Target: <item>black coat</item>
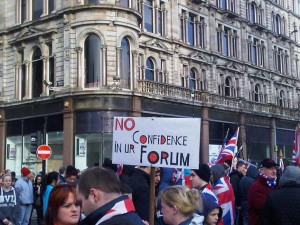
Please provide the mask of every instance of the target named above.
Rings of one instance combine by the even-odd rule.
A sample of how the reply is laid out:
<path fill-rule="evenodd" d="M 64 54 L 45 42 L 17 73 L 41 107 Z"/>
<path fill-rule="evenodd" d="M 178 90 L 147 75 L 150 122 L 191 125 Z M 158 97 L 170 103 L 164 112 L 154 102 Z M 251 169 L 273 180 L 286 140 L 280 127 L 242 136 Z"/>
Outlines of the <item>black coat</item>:
<path fill-rule="evenodd" d="M 281 189 L 275 191 L 269 194 L 265 206 L 263 213 L 263 225 L 300 225 L 300 184 L 292 183 L 287 183 L 281 187 Z"/>
<path fill-rule="evenodd" d="M 230 178 L 230 182 L 234 191 L 235 201 L 235 206 L 239 207 L 240 205 L 241 207 L 241 192 L 239 184 L 243 177 L 243 174 L 240 172 L 236 170 L 229 174 Z"/>
<path fill-rule="evenodd" d="M 150 194 L 150 175 L 142 170 L 137 168 L 136 168 L 133 173 L 133 174 L 127 181 L 128 186 L 132 189 L 132 197 L 133 201 L 136 211 L 140 217 L 144 220 L 149 221 L 149 214 Z"/>

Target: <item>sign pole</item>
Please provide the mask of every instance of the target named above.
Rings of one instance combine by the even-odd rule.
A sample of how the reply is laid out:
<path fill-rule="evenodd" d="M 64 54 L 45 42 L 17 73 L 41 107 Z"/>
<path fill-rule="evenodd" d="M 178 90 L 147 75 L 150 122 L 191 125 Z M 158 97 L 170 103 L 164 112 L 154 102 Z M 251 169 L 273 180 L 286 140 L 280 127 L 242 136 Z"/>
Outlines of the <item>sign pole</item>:
<path fill-rule="evenodd" d="M 151 166 L 150 183 L 150 194 L 149 211 L 149 225 L 154 225 L 155 208 L 155 182 L 156 168 Z"/>

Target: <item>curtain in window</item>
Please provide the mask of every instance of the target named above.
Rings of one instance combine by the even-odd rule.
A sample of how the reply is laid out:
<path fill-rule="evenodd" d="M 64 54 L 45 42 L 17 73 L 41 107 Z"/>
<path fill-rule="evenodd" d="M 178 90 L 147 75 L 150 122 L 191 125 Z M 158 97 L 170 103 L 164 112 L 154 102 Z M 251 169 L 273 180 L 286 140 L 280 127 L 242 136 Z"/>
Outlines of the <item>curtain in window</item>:
<path fill-rule="evenodd" d="M 32 58 L 32 97 L 40 97 L 41 93 L 42 95 L 43 84 L 42 79 L 43 81 L 43 61 L 41 51 L 38 47 L 34 52 Z"/>

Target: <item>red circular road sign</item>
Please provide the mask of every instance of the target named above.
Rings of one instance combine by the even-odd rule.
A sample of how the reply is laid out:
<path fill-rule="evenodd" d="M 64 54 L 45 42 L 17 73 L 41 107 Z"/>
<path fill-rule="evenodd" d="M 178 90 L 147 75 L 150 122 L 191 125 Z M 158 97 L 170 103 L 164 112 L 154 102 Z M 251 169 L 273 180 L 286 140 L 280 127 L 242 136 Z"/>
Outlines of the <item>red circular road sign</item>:
<path fill-rule="evenodd" d="M 37 148 L 37 152 L 36 153 L 38 158 L 42 159 L 40 160 L 45 160 L 49 158 L 50 158 L 52 152 L 51 148 L 47 145 L 41 145 Z"/>

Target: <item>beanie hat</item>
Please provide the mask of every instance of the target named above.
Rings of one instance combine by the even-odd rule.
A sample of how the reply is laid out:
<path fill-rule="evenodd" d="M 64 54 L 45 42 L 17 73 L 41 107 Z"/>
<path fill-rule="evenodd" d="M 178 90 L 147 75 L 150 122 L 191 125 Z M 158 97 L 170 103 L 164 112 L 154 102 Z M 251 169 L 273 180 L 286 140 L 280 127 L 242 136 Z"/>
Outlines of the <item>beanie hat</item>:
<path fill-rule="evenodd" d="M 208 165 L 203 163 L 200 163 L 199 165 L 199 169 L 193 169 L 193 170 L 197 175 L 198 176 L 203 180 L 207 182 L 209 182 L 210 176 L 210 169 Z"/>
<path fill-rule="evenodd" d="M 279 186 L 282 187 L 283 185 L 290 184 L 300 184 L 300 168 L 295 166 L 287 166 L 284 171 L 283 174 L 280 178 L 279 182 Z"/>
<path fill-rule="evenodd" d="M 25 177 L 32 172 L 28 169 L 29 168 L 24 167 L 21 169 L 21 173 L 23 177 Z"/>

